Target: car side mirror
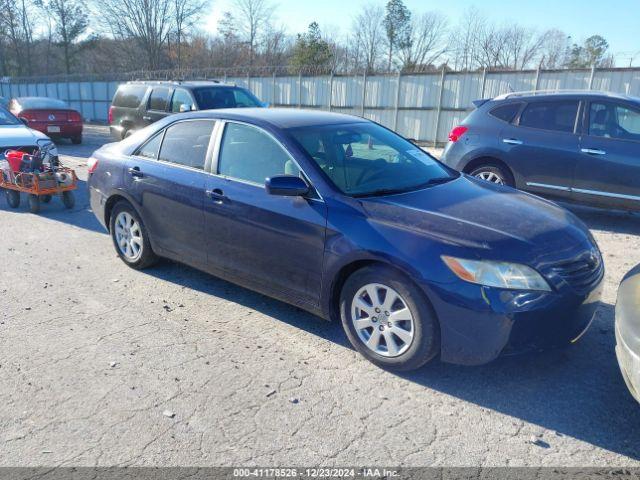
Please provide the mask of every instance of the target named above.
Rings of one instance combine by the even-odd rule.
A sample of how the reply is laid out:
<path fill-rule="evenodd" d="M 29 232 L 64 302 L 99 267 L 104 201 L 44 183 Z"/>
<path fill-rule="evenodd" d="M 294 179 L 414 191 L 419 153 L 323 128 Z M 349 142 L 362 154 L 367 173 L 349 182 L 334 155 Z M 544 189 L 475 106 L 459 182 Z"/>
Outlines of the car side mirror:
<path fill-rule="evenodd" d="M 179 108 L 180 113 L 188 112 L 194 110 L 193 106 L 190 104 L 181 104 Z"/>
<path fill-rule="evenodd" d="M 309 186 L 301 177 L 290 175 L 278 175 L 266 179 L 265 186 L 267 193 L 272 195 L 289 196 L 303 196 L 309 192 Z"/>

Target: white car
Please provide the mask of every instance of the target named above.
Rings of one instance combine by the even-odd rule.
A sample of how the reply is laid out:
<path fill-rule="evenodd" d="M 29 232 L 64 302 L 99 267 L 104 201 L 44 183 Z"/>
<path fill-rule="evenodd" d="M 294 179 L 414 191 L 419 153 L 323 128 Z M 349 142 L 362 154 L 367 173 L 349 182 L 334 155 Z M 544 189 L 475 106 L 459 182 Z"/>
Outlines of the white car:
<path fill-rule="evenodd" d="M 640 402 L 640 317 L 638 313 L 640 309 L 640 264 L 626 274 L 618 290 L 615 314 L 616 352 L 622 374 L 632 395 Z"/>
<path fill-rule="evenodd" d="M 4 155 L 7 150 L 14 149 L 31 153 L 36 149 L 45 147 L 51 148 L 50 155 L 57 160 L 58 153 L 52 140 L 46 135 L 30 128 L 24 123 L 0 105 L 0 161 L 4 160 Z"/>

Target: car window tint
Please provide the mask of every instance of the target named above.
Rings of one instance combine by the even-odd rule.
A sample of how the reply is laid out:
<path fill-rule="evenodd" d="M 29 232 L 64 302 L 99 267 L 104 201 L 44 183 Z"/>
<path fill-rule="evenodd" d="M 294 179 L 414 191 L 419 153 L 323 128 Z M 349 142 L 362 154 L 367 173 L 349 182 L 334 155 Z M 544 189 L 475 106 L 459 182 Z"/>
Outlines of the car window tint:
<path fill-rule="evenodd" d="M 162 131 L 149 140 L 139 148 L 135 155 L 146 158 L 153 159 L 158 159 L 158 154 L 160 146 L 162 139 Z"/>
<path fill-rule="evenodd" d="M 113 106 L 131 108 L 138 108 L 147 90 L 147 86 L 141 85 L 123 85 L 119 87 L 113 100 Z"/>
<path fill-rule="evenodd" d="M 160 152 L 159 159 L 165 161 L 189 167 L 200 169 L 204 169 L 206 155 L 211 135 L 215 122 L 208 120 L 196 120 L 194 121 L 185 121 L 174 124 L 167 128 L 165 133 Z"/>
<path fill-rule="evenodd" d="M 186 90 L 182 89 L 176 89 L 174 92 L 171 103 L 171 111 L 175 113 L 188 111 L 192 110 L 193 101 L 190 95 Z"/>
<path fill-rule="evenodd" d="M 640 141 L 640 111 L 631 109 L 622 105 L 610 103 L 592 103 L 590 107 L 589 120 L 589 134 L 595 136 Z"/>
<path fill-rule="evenodd" d="M 513 121 L 520 108 L 522 104 L 520 103 L 511 103 L 511 104 L 500 106 L 493 109 L 488 113 L 493 116 L 499 119 L 509 123 Z"/>
<path fill-rule="evenodd" d="M 157 87 L 152 90 L 149 100 L 148 107 L 149 110 L 164 111 L 166 110 L 168 100 L 169 92 L 169 88 L 163 87 Z"/>
<path fill-rule="evenodd" d="M 521 115 L 519 125 L 529 127 L 540 129 L 573 133 L 578 109 L 578 101 L 555 101 L 553 102 L 537 102 L 529 104 L 525 109 Z"/>
<path fill-rule="evenodd" d="M 256 103 L 255 99 L 251 98 L 247 93 L 240 89 L 234 89 L 233 93 L 235 98 L 236 107 L 244 108 L 249 107 L 255 107 Z"/>
<path fill-rule="evenodd" d="M 264 184 L 266 178 L 278 175 L 300 175 L 300 171 L 295 163 L 281 145 L 265 132 L 257 128 L 242 124 L 228 123 L 224 133 L 218 163 L 219 174 L 242 180 L 260 184 Z"/>

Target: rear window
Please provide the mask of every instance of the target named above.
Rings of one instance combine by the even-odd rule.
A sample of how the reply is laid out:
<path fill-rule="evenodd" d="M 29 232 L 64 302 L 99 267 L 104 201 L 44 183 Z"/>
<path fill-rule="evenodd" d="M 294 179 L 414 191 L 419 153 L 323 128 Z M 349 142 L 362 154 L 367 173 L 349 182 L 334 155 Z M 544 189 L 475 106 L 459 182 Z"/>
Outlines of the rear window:
<path fill-rule="evenodd" d="M 529 104 L 525 109 L 521 115 L 519 125 L 533 128 L 571 133 L 574 129 L 578 110 L 578 101 L 561 101 L 539 102 Z"/>
<path fill-rule="evenodd" d="M 113 100 L 113 106 L 129 108 L 137 108 L 141 104 L 148 87 L 144 85 L 123 85 L 119 87 Z"/>
<path fill-rule="evenodd" d="M 493 109 L 489 112 L 492 116 L 508 123 L 512 122 L 519 111 L 523 103 L 512 103 L 506 105 L 500 106 Z"/>
<path fill-rule="evenodd" d="M 157 87 L 152 90 L 149 100 L 148 106 L 148 110 L 165 111 L 167 106 L 170 91 L 169 88 L 163 87 Z"/>
<path fill-rule="evenodd" d="M 20 107 L 21 110 L 38 109 L 68 109 L 68 105 L 64 101 L 56 99 L 43 97 L 23 97 L 15 99 L 15 103 Z"/>

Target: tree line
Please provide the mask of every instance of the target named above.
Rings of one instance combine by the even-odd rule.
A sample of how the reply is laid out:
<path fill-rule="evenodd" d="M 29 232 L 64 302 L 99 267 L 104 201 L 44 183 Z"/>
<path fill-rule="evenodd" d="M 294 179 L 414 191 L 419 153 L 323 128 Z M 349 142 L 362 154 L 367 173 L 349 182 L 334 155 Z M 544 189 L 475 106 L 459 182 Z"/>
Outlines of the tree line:
<path fill-rule="evenodd" d="M 614 66 L 614 58 L 605 39 L 597 33 L 580 42 L 574 41 L 568 33 L 558 29 L 537 30 L 517 23 L 500 24 L 488 18 L 475 8 L 469 10 L 455 22 L 440 12 L 411 10 L 400 0 L 367 4 L 354 15 L 348 33 L 342 33 L 334 27 L 311 22 L 306 32 L 293 33 L 277 22 L 277 7 L 269 0 L 232 0 L 230 8 L 222 13 L 215 32 L 204 31 L 202 20 L 215 8 L 210 0 L 0 0 L 0 77 L 69 74 L 101 74 L 144 70 L 222 68 L 228 69 L 282 67 L 291 71 L 358 72 L 430 71 L 445 68 L 458 71 L 472 71 L 486 68 L 496 70 L 580 68 Z"/>

